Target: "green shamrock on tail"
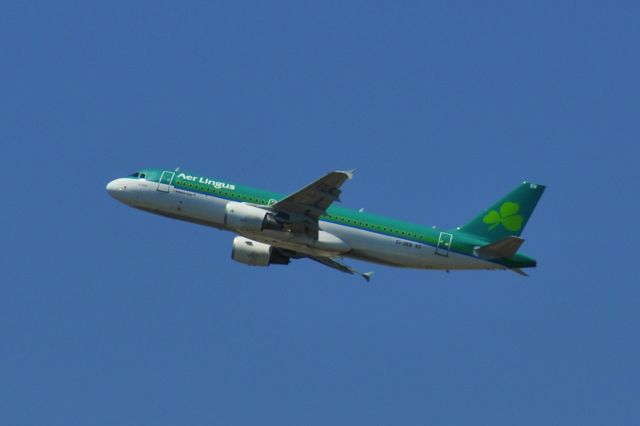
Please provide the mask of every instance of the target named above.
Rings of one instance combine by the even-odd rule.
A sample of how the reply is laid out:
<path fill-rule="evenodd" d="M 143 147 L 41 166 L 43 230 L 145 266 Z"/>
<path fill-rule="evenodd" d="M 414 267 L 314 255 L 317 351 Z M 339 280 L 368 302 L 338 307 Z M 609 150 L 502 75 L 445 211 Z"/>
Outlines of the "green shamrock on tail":
<path fill-rule="evenodd" d="M 487 229 L 490 230 L 501 224 L 508 230 L 513 232 L 518 231 L 522 228 L 522 224 L 524 220 L 523 216 L 517 214 L 520 208 L 520 205 L 514 202 L 505 202 L 500 207 L 500 211 L 492 210 L 486 215 L 483 218 L 483 222 L 488 225 L 492 225 Z"/>

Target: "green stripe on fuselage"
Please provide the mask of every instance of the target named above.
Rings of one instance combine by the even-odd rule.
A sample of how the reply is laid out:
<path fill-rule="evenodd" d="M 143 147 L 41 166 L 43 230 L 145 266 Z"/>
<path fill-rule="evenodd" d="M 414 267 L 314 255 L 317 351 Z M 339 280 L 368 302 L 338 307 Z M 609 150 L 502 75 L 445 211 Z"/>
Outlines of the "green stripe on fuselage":
<path fill-rule="evenodd" d="M 321 217 L 322 221 L 343 225 L 402 239 L 409 240 L 436 247 L 442 230 L 371 214 L 334 205 L 327 210 L 328 215 Z M 145 173 L 148 181 L 158 182 L 163 172 L 175 173 L 172 183 L 175 188 L 223 198 L 234 201 L 251 203 L 267 206 L 286 197 L 286 195 L 254 188 L 225 181 L 187 173 L 182 171 L 175 172 L 158 169 L 142 169 L 139 173 Z M 475 257 L 473 253 L 474 247 L 485 245 L 486 241 L 480 240 L 468 234 L 452 230 L 443 231 L 453 235 L 450 251 Z M 523 268 L 536 266 L 536 260 L 522 254 L 517 254 L 509 259 L 497 259 L 490 262 L 502 265 L 508 268 Z"/>

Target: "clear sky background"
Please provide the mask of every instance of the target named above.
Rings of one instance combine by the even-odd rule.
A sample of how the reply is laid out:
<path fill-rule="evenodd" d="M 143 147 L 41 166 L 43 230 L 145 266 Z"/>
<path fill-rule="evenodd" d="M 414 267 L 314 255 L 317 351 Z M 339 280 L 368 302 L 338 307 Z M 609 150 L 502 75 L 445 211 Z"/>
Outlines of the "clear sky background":
<path fill-rule="evenodd" d="M 440 424 L 463 425 L 630 425 L 639 422 L 640 294 L 638 264 L 640 76 L 638 2 L 344 2 L 140 2 L 122 2 L 4 2 L 0 7 L 0 153 L 3 164 L 2 237 L 0 248 L 0 423 L 4 425 L 405 425 Z M 307 260 L 284 267 L 252 268 L 230 261 L 232 234 L 154 216 L 122 206 L 105 193 L 106 182 L 144 167 L 177 168 L 287 194 L 333 169 L 356 168 L 358 174 L 344 186 L 343 205 L 427 225 L 455 228 L 526 179 L 549 186 L 525 231 L 523 251 L 540 261 L 528 279 L 509 272 L 445 272 L 405 270 L 350 261 L 357 268 L 377 271 L 371 284 Z"/>

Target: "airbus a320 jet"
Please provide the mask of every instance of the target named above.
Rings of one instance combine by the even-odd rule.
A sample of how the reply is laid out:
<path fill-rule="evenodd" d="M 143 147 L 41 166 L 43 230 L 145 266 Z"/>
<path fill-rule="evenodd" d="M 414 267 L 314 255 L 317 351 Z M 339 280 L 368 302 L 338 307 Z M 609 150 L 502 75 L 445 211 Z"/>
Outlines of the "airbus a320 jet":
<path fill-rule="evenodd" d="M 445 230 L 409 223 L 335 205 L 340 199 L 342 185 L 354 175 L 351 171 L 333 171 L 288 196 L 226 181 L 187 173 L 178 170 L 142 169 L 129 176 L 116 179 L 108 183 L 106 189 L 111 196 L 129 206 L 155 214 L 230 231 L 238 235 L 233 239 L 231 259 L 252 266 L 287 265 L 293 259 L 307 258 L 346 273 L 362 275 L 368 282 L 373 272 L 361 273 L 341 261 L 346 257 L 397 267 L 445 270 L 466 270 L 491 269 L 510 270 L 526 276 L 523 269 L 537 266 L 536 260 L 518 252 L 524 240 L 520 236 L 545 188 L 543 185 L 525 182 L 463 226 Z"/>

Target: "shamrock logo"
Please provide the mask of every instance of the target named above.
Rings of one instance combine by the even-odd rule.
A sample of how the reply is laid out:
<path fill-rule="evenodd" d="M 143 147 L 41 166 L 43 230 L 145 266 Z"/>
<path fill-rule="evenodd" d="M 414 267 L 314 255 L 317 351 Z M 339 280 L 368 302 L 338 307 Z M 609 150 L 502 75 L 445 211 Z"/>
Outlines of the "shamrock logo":
<path fill-rule="evenodd" d="M 500 207 L 499 212 L 495 210 L 488 211 L 488 214 L 483 217 L 483 222 L 488 225 L 492 225 L 487 230 L 491 230 L 500 224 L 502 224 L 507 230 L 515 232 L 520 230 L 522 228 L 522 224 L 524 220 L 523 216 L 517 214 L 520 209 L 520 204 L 513 202 L 505 202 Z"/>

